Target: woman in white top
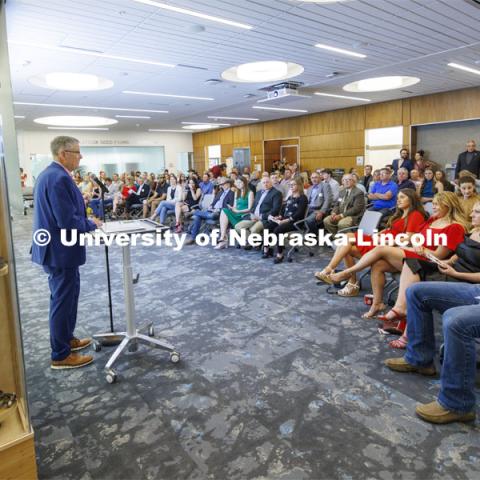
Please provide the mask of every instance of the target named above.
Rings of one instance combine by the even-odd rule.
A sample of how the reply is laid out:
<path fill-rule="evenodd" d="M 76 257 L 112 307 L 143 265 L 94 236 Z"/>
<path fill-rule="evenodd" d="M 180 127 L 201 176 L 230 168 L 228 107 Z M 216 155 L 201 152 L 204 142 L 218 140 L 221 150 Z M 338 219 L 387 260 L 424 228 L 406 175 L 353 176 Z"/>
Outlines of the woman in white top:
<path fill-rule="evenodd" d="M 183 202 L 183 190 L 182 186 L 177 183 L 177 179 L 175 175 L 171 174 L 170 177 L 170 185 L 167 190 L 167 198 L 159 204 L 153 215 L 150 217 L 153 221 L 158 215 L 161 224 L 164 224 L 169 211 L 175 211 L 175 206 L 177 202 Z"/>

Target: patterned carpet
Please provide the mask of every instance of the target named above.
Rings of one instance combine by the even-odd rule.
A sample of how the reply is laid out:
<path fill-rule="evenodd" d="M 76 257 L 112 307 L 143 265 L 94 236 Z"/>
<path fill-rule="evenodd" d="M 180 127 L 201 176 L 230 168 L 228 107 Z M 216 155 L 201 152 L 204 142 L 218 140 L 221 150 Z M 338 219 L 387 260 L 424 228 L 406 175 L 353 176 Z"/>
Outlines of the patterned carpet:
<path fill-rule="evenodd" d="M 144 347 L 123 357 L 117 365 L 119 381 L 112 385 L 106 383 L 103 368 L 112 350 L 107 348 L 96 354 L 93 366 L 73 371 L 54 371 L 49 368 L 48 289 L 46 274 L 29 260 L 31 216 L 15 220 L 15 243 L 29 395 L 41 479 L 219 479 L 266 479 L 299 480 L 313 479 L 478 478 L 480 474 L 480 432 L 477 425 L 431 426 L 414 417 L 415 403 L 433 400 L 438 390 L 438 379 L 391 373 L 381 362 L 394 353 L 376 330 L 376 322 L 359 319 L 365 308 L 362 297 L 347 299 L 325 294 L 326 286 L 317 286 L 312 274 L 325 264 L 331 253 L 325 249 L 314 258 L 302 257 L 289 264 L 273 265 L 271 260 L 261 260 L 258 253 L 231 249 L 219 251 L 193 246 L 176 253 L 167 248 L 137 247 L 131 254 L 141 281 L 135 286 L 138 319 L 155 321 L 157 336 L 167 338 L 182 354 L 181 364 L 171 364 L 166 353 Z M 103 248 L 89 248 L 87 264 L 81 269 L 82 283 L 77 330 L 80 336 L 106 330 L 108 322 L 106 283 Z M 115 324 L 122 330 L 124 311 L 120 248 L 111 248 Z"/>

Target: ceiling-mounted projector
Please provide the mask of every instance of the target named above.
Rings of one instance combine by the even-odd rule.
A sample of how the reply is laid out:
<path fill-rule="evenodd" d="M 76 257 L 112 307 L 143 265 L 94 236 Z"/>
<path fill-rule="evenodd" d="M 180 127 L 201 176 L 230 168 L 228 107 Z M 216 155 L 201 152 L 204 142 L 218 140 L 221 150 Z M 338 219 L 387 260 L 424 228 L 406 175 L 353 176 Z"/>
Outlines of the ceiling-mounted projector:
<path fill-rule="evenodd" d="M 309 96 L 300 94 L 299 87 L 304 84 L 297 82 L 286 82 L 282 83 L 261 89 L 267 91 L 267 97 L 258 101 L 257 103 L 260 103 L 278 100 L 288 99 L 303 98 L 309 98 Z"/>

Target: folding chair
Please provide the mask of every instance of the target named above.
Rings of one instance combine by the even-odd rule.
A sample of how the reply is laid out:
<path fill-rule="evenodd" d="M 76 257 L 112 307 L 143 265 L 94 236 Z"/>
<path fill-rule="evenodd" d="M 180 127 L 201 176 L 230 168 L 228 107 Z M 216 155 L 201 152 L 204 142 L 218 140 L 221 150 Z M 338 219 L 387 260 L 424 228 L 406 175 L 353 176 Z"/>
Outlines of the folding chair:
<path fill-rule="evenodd" d="M 306 233 L 310 233 L 306 220 L 308 216 L 308 205 L 307 205 L 303 219 L 298 221 L 294 223 L 294 226 L 296 231 L 288 232 L 288 239 L 290 236 L 290 234 L 295 233 L 295 234 L 299 233 L 304 237 Z M 314 257 L 314 252 L 311 246 L 302 245 L 301 247 L 291 246 L 288 250 L 286 255 L 287 261 L 291 263 L 293 261 L 293 257 L 294 253 L 300 253 L 302 249 L 306 249 L 310 257 Z"/>

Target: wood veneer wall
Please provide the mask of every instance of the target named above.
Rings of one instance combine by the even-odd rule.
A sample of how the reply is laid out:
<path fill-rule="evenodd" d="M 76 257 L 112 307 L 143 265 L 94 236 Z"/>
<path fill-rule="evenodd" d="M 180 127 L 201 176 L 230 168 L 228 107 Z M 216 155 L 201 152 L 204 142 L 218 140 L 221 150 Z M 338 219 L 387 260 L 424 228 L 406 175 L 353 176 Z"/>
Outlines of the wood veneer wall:
<path fill-rule="evenodd" d="M 193 134 L 194 156 L 195 168 L 199 171 L 205 170 L 205 148 L 209 145 L 221 145 L 222 160 L 232 155 L 234 148 L 250 147 L 252 164 L 264 162 L 263 141 L 299 137 L 301 170 L 312 170 L 319 167 L 348 168 L 355 166 L 357 156 L 364 155 L 365 141 L 365 129 L 404 125 L 404 144 L 412 149 L 416 148 L 415 138 L 410 138 L 410 125 L 480 118 L 480 87 L 466 89 L 354 107 L 346 109 L 324 112 L 296 117 Z"/>

